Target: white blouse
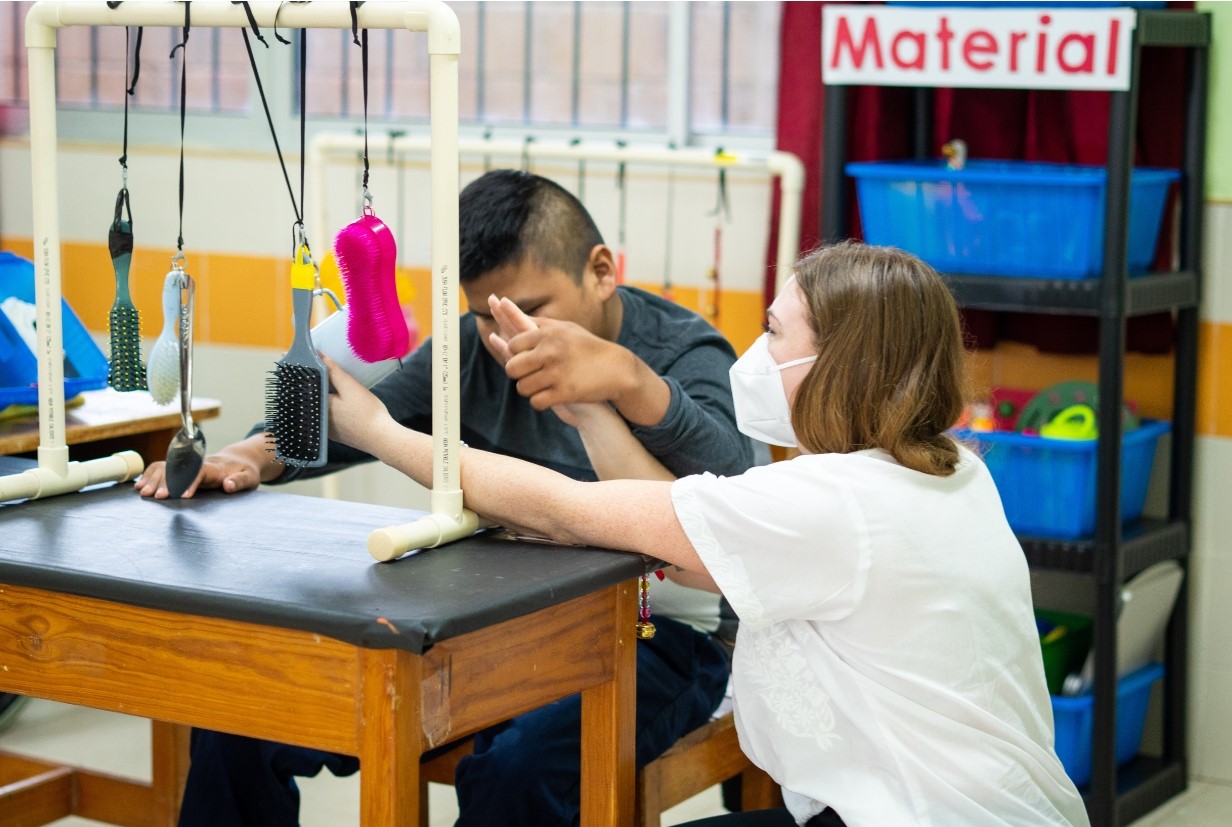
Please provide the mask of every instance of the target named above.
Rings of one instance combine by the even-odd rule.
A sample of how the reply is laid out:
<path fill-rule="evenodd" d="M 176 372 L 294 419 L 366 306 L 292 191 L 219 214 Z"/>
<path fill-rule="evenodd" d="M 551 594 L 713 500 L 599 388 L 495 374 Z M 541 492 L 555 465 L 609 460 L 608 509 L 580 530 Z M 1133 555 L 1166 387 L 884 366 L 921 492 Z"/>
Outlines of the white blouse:
<path fill-rule="evenodd" d="M 783 787 L 785 800 L 799 824 L 830 805 L 850 827 L 1029 825 L 1088 825 L 1084 805 L 1053 750 L 1053 726 L 1024 555 L 1006 521 L 997 491 L 983 463 L 964 447 L 958 471 L 944 479 L 905 469 L 882 451 L 800 456 L 728 478 L 705 475 L 679 479 L 671 489 L 676 514 L 701 559 L 741 619 L 732 670 L 736 720 L 742 749 Z"/>

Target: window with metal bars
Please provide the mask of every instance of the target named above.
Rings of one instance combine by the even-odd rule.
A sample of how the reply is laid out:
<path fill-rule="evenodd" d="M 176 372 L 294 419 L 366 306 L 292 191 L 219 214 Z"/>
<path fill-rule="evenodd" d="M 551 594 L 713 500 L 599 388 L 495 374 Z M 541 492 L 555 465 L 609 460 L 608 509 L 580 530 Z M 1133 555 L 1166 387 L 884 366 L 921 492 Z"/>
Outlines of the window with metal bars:
<path fill-rule="evenodd" d="M 95 109 L 122 108 L 126 80 L 125 31 L 124 27 L 65 27 L 57 33 L 56 68 L 58 106 L 65 109 Z M 190 109 L 200 112 L 248 113 L 249 109 L 250 68 L 238 33 L 213 28 L 192 32 L 193 53 L 189 59 L 187 102 Z M 181 50 L 173 57 L 168 57 L 181 36 L 179 29 L 152 27 L 143 32 L 140 81 L 130 102 L 133 107 L 153 111 L 173 111 L 178 109 Z M 31 2 L 0 3 L 0 105 L 25 106 L 28 98 L 25 49 L 23 41 L 24 21 Z M 135 29 L 131 29 L 130 53 L 135 44 Z"/>
<path fill-rule="evenodd" d="M 666 137 L 680 144 L 705 143 L 707 136 L 767 138 L 773 135 L 778 68 L 780 4 L 752 2 L 473 2 L 450 3 L 459 19 L 463 45 L 460 66 L 460 116 L 464 126 L 505 129 L 624 132 Z M 105 111 L 123 106 L 125 32 L 118 27 L 62 29 L 57 56 L 58 100 L 63 109 Z M 376 123 L 428 122 L 428 59 L 421 32 L 374 31 L 369 40 L 369 120 Z M 194 33 L 188 76 L 188 109 L 259 117 L 243 43 L 237 32 L 205 28 Z M 320 30 L 309 34 L 308 116 L 319 122 L 363 117 L 361 56 L 348 30 Z M 139 110 L 173 112 L 178 108 L 180 52 L 168 59 L 180 30 L 148 27 L 144 34 L 140 82 L 131 104 Z M 30 2 L 0 4 L 0 105 L 24 107 L 27 95 L 23 24 Z M 297 105 L 291 89 L 266 85 L 274 105 L 290 116 Z M 298 67 L 294 50 L 269 40 L 291 67 Z"/>

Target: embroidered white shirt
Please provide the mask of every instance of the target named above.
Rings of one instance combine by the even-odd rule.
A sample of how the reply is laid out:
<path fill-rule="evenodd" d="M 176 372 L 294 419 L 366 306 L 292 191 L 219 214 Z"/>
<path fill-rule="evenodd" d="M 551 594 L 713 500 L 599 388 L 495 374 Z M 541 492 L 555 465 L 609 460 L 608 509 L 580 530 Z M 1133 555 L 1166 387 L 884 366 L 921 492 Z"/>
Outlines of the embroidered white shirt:
<path fill-rule="evenodd" d="M 692 544 L 741 619 L 733 666 L 735 714 L 742 749 L 783 787 L 785 800 L 800 824 L 830 805 L 850 827 L 1029 825 L 1088 825 L 1085 808 L 1053 750 L 1052 716 L 1033 615 L 1026 559 L 1005 519 L 996 488 L 982 462 L 964 447 L 959 470 L 948 478 L 907 470 L 882 451 L 802 456 L 727 478 L 705 475 L 680 479 L 672 487 L 673 506 Z"/>

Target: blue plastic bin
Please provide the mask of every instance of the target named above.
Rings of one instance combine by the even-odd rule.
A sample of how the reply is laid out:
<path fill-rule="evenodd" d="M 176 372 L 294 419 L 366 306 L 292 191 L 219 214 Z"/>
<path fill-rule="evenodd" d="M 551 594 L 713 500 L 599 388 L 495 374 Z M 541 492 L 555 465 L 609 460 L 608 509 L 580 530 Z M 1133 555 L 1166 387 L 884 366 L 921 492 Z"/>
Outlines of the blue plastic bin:
<path fill-rule="evenodd" d="M 855 180 L 865 239 L 870 244 L 894 246 L 917 255 L 942 272 L 1078 280 L 1098 277 L 1102 273 L 1106 171 L 1104 167 L 1003 161 L 971 160 L 963 170 L 950 170 L 943 161 L 910 161 L 850 163 L 845 169 Z M 1180 178 L 1177 170 L 1136 167 L 1131 178 L 1128 263 L 1130 273 L 1144 272 L 1152 265 L 1169 186 Z"/>
<path fill-rule="evenodd" d="M 1089 693 L 1075 697 L 1051 696 L 1055 730 L 1055 749 L 1065 770 L 1076 786 L 1082 787 L 1089 782 L 1091 775 L 1093 715 L 1093 695 Z M 1116 736 L 1115 757 L 1118 765 L 1128 762 L 1137 755 L 1142 737 L 1152 686 L 1164 676 L 1164 667 L 1153 662 L 1118 679 L 1116 709 Z"/>
<path fill-rule="evenodd" d="M 1008 432 L 976 432 L 959 428 L 953 434 L 966 443 L 975 445 L 996 483 L 1009 524 L 1018 534 L 1071 539 L 1091 536 L 1094 532 L 1098 440 L 1065 440 Z M 1122 437 L 1121 512 L 1124 522 L 1141 517 L 1159 437 L 1170 431 L 1170 422 L 1143 420 L 1138 428 L 1125 432 Z"/>
<path fill-rule="evenodd" d="M 106 387 L 108 374 L 108 361 L 66 301 L 62 300 L 62 325 L 65 356 L 64 377 L 64 396 L 69 399 L 82 391 Z M 38 368 L 36 356 L 28 347 L 5 313 L 0 312 L 0 410 L 15 403 L 33 405 L 38 403 Z M 0 302 L 12 296 L 29 303 L 35 303 L 35 276 L 33 263 L 8 252 L 0 252 Z"/>

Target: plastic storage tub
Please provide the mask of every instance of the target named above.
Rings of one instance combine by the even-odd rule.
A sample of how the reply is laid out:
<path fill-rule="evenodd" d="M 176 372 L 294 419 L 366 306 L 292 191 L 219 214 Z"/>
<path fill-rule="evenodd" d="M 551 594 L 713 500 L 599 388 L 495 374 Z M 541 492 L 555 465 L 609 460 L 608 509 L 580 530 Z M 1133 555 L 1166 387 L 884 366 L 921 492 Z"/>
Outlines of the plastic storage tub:
<path fill-rule="evenodd" d="M 956 437 L 977 447 L 997 486 L 1010 525 L 1018 534 L 1064 538 L 1088 537 L 1094 532 L 1098 440 L 1077 440 L 1055 439 L 1009 432 L 981 432 L 960 429 L 953 431 Z M 1122 479 L 1120 505 L 1123 521 L 1136 520 L 1142 513 L 1159 437 L 1170 431 L 1170 422 L 1142 420 L 1139 428 L 1124 432 L 1122 439 Z"/>
<path fill-rule="evenodd" d="M 66 301 L 62 300 L 62 325 L 65 356 L 64 377 L 64 396 L 69 399 L 82 391 L 106 387 L 109 369 L 108 361 Z M 10 321 L 7 314 L 0 310 L 0 409 L 16 404 L 35 405 L 38 401 L 38 368 L 36 356 L 27 345 L 24 338 Z M 0 303 L 11 297 L 31 305 L 35 303 L 35 276 L 33 263 L 8 252 L 0 252 Z"/>
<path fill-rule="evenodd" d="M 1070 697 L 1051 696 L 1054 719 L 1056 752 L 1069 776 L 1079 788 L 1089 783 L 1091 775 L 1093 715 L 1093 694 Z M 1159 664 L 1153 662 L 1118 679 L 1116 707 L 1116 735 L 1115 758 L 1118 765 L 1128 762 L 1137 755 L 1142 736 L 1152 687 L 1164 676 L 1164 668 Z"/>
<path fill-rule="evenodd" d="M 1070 613 L 1040 609 L 1034 611 L 1041 640 L 1041 646 L 1046 682 L 1050 693 L 1057 695 L 1061 693 L 1065 677 L 1071 673 L 1078 672 L 1083 666 L 1091 647 L 1092 631 L 1090 618 Z"/>
<path fill-rule="evenodd" d="M 942 272 L 1079 280 L 1097 277 L 1102 273 L 1106 171 L 1104 167 L 1020 162 L 972 160 L 961 170 L 950 170 L 943 161 L 910 161 L 851 163 L 845 169 L 855 180 L 865 239 L 870 244 L 894 246 L 917 255 Z M 1128 271 L 1145 272 L 1153 261 L 1167 193 L 1172 182 L 1180 179 L 1178 170 L 1137 168 L 1132 173 L 1128 234 Z"/>

